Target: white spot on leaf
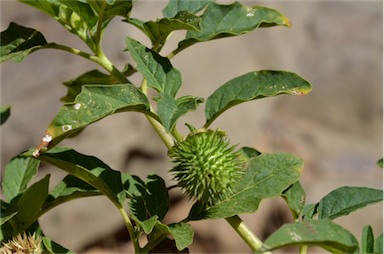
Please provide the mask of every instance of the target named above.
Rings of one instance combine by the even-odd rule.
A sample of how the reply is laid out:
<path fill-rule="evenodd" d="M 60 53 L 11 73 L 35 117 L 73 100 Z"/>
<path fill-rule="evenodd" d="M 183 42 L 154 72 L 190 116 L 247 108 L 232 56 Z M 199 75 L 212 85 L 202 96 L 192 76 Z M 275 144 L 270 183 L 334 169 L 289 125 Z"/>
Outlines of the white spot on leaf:
<path fill-rule="evenodd" d="M 36 159 L 40 154 L 40 153 L 39 149 L 35 149 L 33 153 L 32 154 Z"/>
<path fill-rule="evenodd" d="M 72 130 L 72 126 L 70 125 L 64 125 L 63 127 L 62 125 L 62 130 L 63 132 L 67 132 L 71 130 Z"/>
<path fill-rule="evenodd" d="M 249 17 L 253 17 L 255 12 L 255 11 L 256 10 L 251 7 L 247 7 L 246 10 L 247 12 L 246 16 Z"/>
<path fill-rule="evenodd" d="M 43 141 L 48 143 L 52 141 L 52 136 L 48 135 L 46 135 L 42 138 L 42 142 Z"/>
<path fill-rule="evenodd" d="M 75 103 L 77 104 L 74 104 L 73 108 L 76 110 L 80 109 L 81 108 L 81 104 L 79 103 Z"/>
<path fill-rule="evenodd" d="M 302 239 L 300 235 L 299 235 L 295 232 L 292 231 L 288 233 L 290 234 L 290 235 L 294 241 L 300 241 Z"/>

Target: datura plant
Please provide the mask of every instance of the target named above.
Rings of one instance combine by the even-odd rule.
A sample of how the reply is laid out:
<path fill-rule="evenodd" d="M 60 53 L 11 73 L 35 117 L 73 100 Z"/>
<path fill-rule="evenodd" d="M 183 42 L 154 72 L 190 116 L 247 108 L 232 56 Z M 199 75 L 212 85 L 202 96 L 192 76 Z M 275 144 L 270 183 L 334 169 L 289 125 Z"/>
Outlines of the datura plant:
<path fill-rule="evenodd" d="M 155 252 L 160 249 L 186 253 L 193 242 L 194 234 L 190 221 L 225 218 L 254 253 L 268 252 L 288 246 L 299 246 L 300 253 L 306 253 L 308 246 L 318 246 L 331 252 L 342 253 L 382 253 L 382 235 L 374 237 L 371 226 L 364 226 L 361 241 L 333 220 L 370 204 L 382 201 L 382 190 L 347 186 L 334 190 L 314 204 L 305 204 L 305 193 L 300 183 L 300 176 L 303 169 L 302 160 L 290 154 L 281 153 L 273 154 L 263 153 L 253 148 L 231 143 L 225 132 L 225 126 L 218 129 L 210 128 L 211 124 L 228 109 L 243 102 L 285 94 L 299 96 L 307 94 L 311 89 L 310 83 L 295 73 L 281 70 L 255 70 L 233 78 L 219 87 L 207 98 L 190 95 L 179 96 L 178 92 L 182 84 L 181 72 L 173 66 L 171 60 L 180 52 L 196 44 L 227 37 L 239 36 L 264 27 L 291 26 L 289 19 L 277 10 L 261 6 L 246 6 L 238 2 L 223 4 L 210 0 L 170 0 L 163 10 L 163 17 L 152 20 L 141 20 L 131 17 L 134 0 L 19 0 L 19 2 L 40 10 L 54 19 L 86 45 L 87 51 L 49 41 L 36 29 L 12 22 L 0 36 L 1 62 L 10 60 L 20 62 L 33 52 L 46 49 L 60 50 L 98 64 L 100 69 L 91 70 L 69 81 L 64 82 L 69 92 L 61 99 L 64 103 L 43 133 L 40 144 L 14 157 L 5 168 L 2 184 L 1 219 L 1 253 L 9 253 L 20 247 L 38 253 L 73 253 L 51 239 L 39 225 L 39 218 L 51 209 L 60 209 L 59 205 L 74 199 L 100 195 L 107 197 L 121 214 L 135 252 L 140 253 Z M 144 179 L 113 169 L 97 158 L 59 145 L 61 141 L 78 133 L 88 126 L 113 114 L 132 111 L 145 116 L 168 150 L 168 154 L 174 165 L 169 171 L 171 181 L 167 182 L 154 173 Z M 275 197 L 283 198 L 292 213 L 294 223 L 284 224 L 262 242 L 239 217 L 243 213 L 256 213 L 261 200 Z M 121 17 L 125 25 L 141 30 L 150 40 L 149 46 L 127 35 L 124 50 L 132 61 L 120 70 L 105 54 L 102 46 L 104 31 L 115 17 Z M 182 194 L 194 203 L 184 220 L 166 224 L 163 220 L 170 207 L 169 189 L 179 188 Z M 204 125 L 195 127 L 187 124 L 191 132 L 184 137 L 177 129 L 180 117 L 201 105 L 205 107 Z M 48 163 L 68 173 L 58 184 L 49 189 L 49 174 L 39 180 L 33 180 L 40 166 L 40 162 Z M 170 54 L 164 55 L 160 52 L 175 30 L 186 30 L 185 36 Z M 1 111 L 1 125 L 10 117 L 10 106 L 2 106 Z M 131 83 L 130 76 L 138 72 L 142 78 L 141 84 Z M 138 240 L 146 236 L 146 241 Z"/>

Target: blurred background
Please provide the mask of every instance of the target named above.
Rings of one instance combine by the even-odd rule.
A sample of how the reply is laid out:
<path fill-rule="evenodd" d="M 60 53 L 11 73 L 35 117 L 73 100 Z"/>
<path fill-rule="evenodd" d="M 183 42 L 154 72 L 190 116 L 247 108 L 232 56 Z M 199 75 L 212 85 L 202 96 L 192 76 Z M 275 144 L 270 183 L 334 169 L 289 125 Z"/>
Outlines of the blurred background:
<path fill-rule="evenodd" d="M 182 72 L 183 86 L 178 95 L 194 95 L 206 98 L 216 89 L 228 80 L 251 71 L 265 69 L 288 70 L 297 73 L 312 83 L 313 89 L 310 94 L 300 97 L 286 95 L 244 103 L 224 113 L 211 127 L 225 130 L 234 145 L 253 147 L 266 153 L 289 152 L 305 160 L 302 184 L 307 194 L 307 203 L 314 203 L 333 189 L 343 186 L 364 186 L 382 189 L 382 170 L 375 164 L 383 153 L 383 1 L 240 1 L 246 5 L 262 5 L 277 9 L 288 17 L 294 25 L 290 28 L 278 27 L 257 30 L 243 36 L 196 44 L 172 59 L 173 66 Z M 98 67 L 84 59 L 54 50 L 43 50 L 28 56 L 22 63 L 6 62 L 1 64 L 1 105 L 11 105 L 11 117 L 1 128 L 1 172 L 12 157 L 29 148 L 37 146 L 51 120 L 62 105 L 59 99 L 67 93 L 62 83 Z M 155 172 L 166 179 L 170 178 L 167 172 L 171 167 L 165 147 L 142 115 L 135 113 L 124 113 L 111 116 L 90 126 L 78 137 L 63 141 L 61 145 L 69 146 L 82 153 L 96 156 L 113 168 L 145 178 L 150 172 Z M 81 253 L 124 253 L 132 251 L 119 213 L 106 198 L 94 197 L 70 202 L 46 213 L 40 221 L 46 235 L 68 248 Z M 11 21 L 41 31 L 48 41 L 67 45 L 86 50 L 82 42 L 49 17 L 30 7 L 17 2 L 1 0 L 1 31 L 5 30 Z M 251 252 L 224 219 L 191 223 L 195 230 L 195 240 L 190 248 L 191 252 Z M 280 198 L 261 202 L 261 208 L 254 214 L 240 215 L 263 240 L 283 223 L 290 222 L 289 212 Z M 116 18 L 105 33 L 104 48 L 107 55 L 119 68 L 133 62 L 124 50 L 126 36 L 131 36 L 149 46 L 149 42 L 138 30 Z M 363 225 L 372 224 L 376 236 L 383 231 L 382 207 L 380 203 L 335 220 L 360 238 Z M 132 17 L 147 20 L 153 20 L 162 16 L 161 10 L 167 5 L 165 1 L 140 1 L 133 6 Z M 182 198 L 176 189 L 170 193 L 174 203 L 165 221 L 172 222 L 185 218 L 192 204 Z M 204 122 L 204 106 L 200 106 L 198 110 L 180 119 L 178 127 L 185 136 L 188 132 L 184 122 L 200 127 Z M 60 170 L 43 165 L 37 179 L 50 172 L 52 186 L 66 175 Z M 176 31 L 161 54 L 166 55 L 174 49 L 185 33 Z M 136 75 L 132 80 L 140 83 L 140 76 Z M 217 1 L 222 4 L 231 1 Z"/>

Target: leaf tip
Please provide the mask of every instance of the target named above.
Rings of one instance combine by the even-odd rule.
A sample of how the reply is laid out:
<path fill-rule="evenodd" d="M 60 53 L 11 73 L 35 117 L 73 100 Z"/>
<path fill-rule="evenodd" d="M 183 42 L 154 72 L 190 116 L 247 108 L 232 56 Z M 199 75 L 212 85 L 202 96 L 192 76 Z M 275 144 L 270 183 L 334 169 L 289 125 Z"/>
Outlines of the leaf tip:
<path fill-rule="evenodd" d="M 293 95 L 301 96 L 305 95 L 305 93 L 301 91 L 299 91 L 295 89 L 293 90 L 292 90 L 289 92 Z"/>
<path fill-rule="evenodd" d="M 283 24 L 284 26 L 288 27 L 292 27 L 292 22 L 286 17 L 284 17 Z"/>
<path fill-rule="evenodd" d="M 307 94 L 311 91 L 311 87 L 307 88 L 303 88 L 299 89 L 296 88 L 289 91 L 289 94 L 299 96 L 303 96 Z"/>

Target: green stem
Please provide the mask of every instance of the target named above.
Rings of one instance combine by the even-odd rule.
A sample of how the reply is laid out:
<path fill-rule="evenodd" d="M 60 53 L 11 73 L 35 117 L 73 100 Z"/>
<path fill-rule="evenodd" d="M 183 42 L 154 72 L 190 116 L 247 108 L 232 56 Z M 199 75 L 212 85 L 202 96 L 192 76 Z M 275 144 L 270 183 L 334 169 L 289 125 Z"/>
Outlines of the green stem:
<path fill-rule="evenodd" d="M 52 43 L 42 46 L 45 48 L 49 48 L 61 50 L 77 55 L 92 61 L 100 65 L 118 79 L 122 84 L 129 83 L 128 79 L 113 65 L 105 55 L 101 49 L 97 52 L 97 56 L 89 54 L 80 50 L 66 46 L 54 43 Z M 174 144 L 173 138 L 167 133 L 162 125 L 154 118 L 146 114 L 148 120 L 160 137 L 169 150 Z M 141 89 L 145 95 L 147 93 L 147 87 L 145 79 L 141 85 Z M 173 134 L 178 141 L 181 137 L 177 130 L 173 130 Z"/>
<path fill-rule="evenodd" d="M 180 47 L 177 48 L 167 55 L 167 58 L 170 59 L 172 58 L 183 50 L 190 46 L 191 45 L 186 45 L 188 46 Z"/>
<path fill-rule="evenodd" d="M 163 142 L 167 147 L 169 149 L 174 146 L 174 141 L 172 137 L 166 132 L 162 124 L 152 117 L 148 115 L 146 115 L 146 117 L 155 130 L 156 132 L 162 140 Z M 147 80 L 145 79 L 144 78 L 141 84 L 140 89 L 146 96 L 147 94 L 148 87 L 147 84 Z M 150 109 L 152 112 L 152 107 Z"/>
<path fill-rule="evenodd" d="M 95 50 L 95 54 L 100 56 L 101 54 L 104 55 L 104 54 L 101 47 L 102 30 L 102 23 L 104 15 L 104 11 L 106 4 L 106 2 L 102 1 L 101 3 L 103 6 L 102 5 L 101 10 L 98 14 L 98 19 L 96 32 L 95 39 L 96 48 Z"/>
<path fill-rule="evenodd" d="M 174 138 L 179 142 L 181 142 L 183 139 L 183 137 L 177 129 L 176 126 L 172 129 L 171 133 Z"/>
<path fill-rule="evenodd" d="M 147 253 L 153 249 L 155 247 L 162 241 L 166 238 L 168 234 L 163 234 L 161 235 L 156 238 L 152 239 L 142 248 L 140 253 Z"/>
<path fill-rule="evenodd" d="M 302 245 L 301 244 L 299 253 L 302 254 L 306 254 L 308 249 L 308 245 Z"/>
<path fill-rule="evenodd" d="M 100 51 L 98 57 L 93 61 L 100 65 L 118 79 L 120 83 L 125 84 L 129 83 L 129 82 L 125 75 L 120 72 L 109 60 L 104 54 L 103 51 Z"/>
<path fill-rule="evenodd" d="M 98 51 L 98 55 L 92 55 L 83 51 L 74 48 L 59 44 L 54 43 L 50 43 L 45 45 L 41 48 L 48 48 L 60 50 L 79 56 L 94 62 L 100 65 L 118 79 L 121 83 L 126 84 L 124 83 L 129 83 L 128 79 L 110 62 L 101 49 Z"/>
<path fill-rule="evenodd" d="M 101 66 L 115 77 L 122 83 L 129 83 L 128 79 L 113 65 L 105 55 L 103 51 L 99 45 L 95 53 L 97 55 L 92 55 L 82 51 L 73 48 L 58 44 L 51 43 L 44 46 L 46 48 L 51 48 L 65 51 L 87 59 L 93 61 Z M 135 232 L 134 228 L 124 208 L 118 207 L 118 209 L 124 221 L 132 241 L 133 241 L 134 248 L 136 253 L 146 253 L 148 252 L 159 243 L 167 236 L 163 235 L 149 242 L 142 250 L 140 247 Z M 145 114 L 148 120 L 164 143 L 169 150 L 174 144 L 174 141 L 171 135 L 166 132 L 162 124 L 157 121 L 159 120 L 147 114 Z M 175 127 L 172 131 L 172 134 L 179 142 L 182 138 L 182 136 Z M 144 78 L 140 88 L 143 93 L 147 95 L 147 82 Z M 97 36 L 101 36 L 99 33 Z"/>
<path fill-rule="evenodd" d="M 238 215 L 237 215 L 230 217 L 226 218 L 227 221 L 247 244 L 250 248 L 254 251 L 258 250 L 263 244 L 262 242 L 247 226 Z"/>
<path fill-rule="evenodd" d="M 135 252 L 136 253 L 138 253 L 140 251 L 140 247 L 138 241 L 138 240 L 136 237 L 135 231 L 131 222 L 128 215 L 124 209 L 125 208 L 119 207 L 118 209 L 121 215 L 122 216 L 129 234 L 134 246 Z"/>
<path fill-rule="evenodd" d="M 147 118 L 150 123 L 153 127 L 164 143 L 168 149 L 172 148 L 174 145 L 174 141 L 172 137 L 166 132 L 162 124 L 161 125 L 158 121 L 151 117 L 147 115 L 146 116 Z"/>
<path fill-rule="evenodd" d="M 80 56 L 87 59 L 95 62 L 95 58 L 98 58 L 95 56 L 90 54 L 83 51 L 79 50 L 75 48 L 70 47 L 63 45 L 54 43 L 50 43 L 40 47 L 43 48 L 47 48 L 61 50 L 75 55 Z"/>

